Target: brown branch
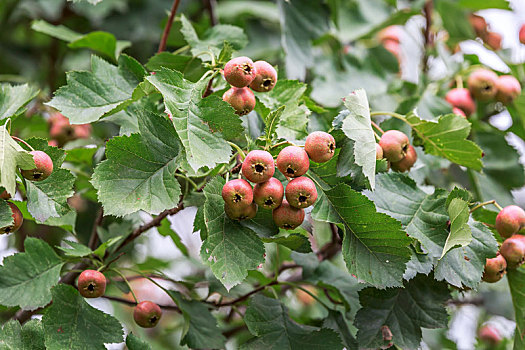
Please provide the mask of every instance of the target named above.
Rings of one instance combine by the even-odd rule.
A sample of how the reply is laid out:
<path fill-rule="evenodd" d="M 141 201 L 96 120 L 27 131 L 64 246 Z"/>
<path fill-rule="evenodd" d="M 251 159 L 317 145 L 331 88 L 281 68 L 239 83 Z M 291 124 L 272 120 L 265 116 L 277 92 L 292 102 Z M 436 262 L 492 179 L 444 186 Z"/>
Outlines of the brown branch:
<path fill-rule="evenodd" d="M 180 2 L 180 0 L 174 0 L 168 20 L 168 21 L 164 29 L 161 39 L 158 50 L 158 53 L 162 52 L 166 49 L 166 45 L 169 34 L 170 31 L 172 26 L 175 15 Z"/>
<path fill-rule="evenodd" d="M 149 222 L 141 226 L 132 232 L 132 233 L 115 251 L 115 253 L 131 242 L 143 233 L 153 227 L 158 226 L 163 219 L 169 215 L 172 215 L 183 209 L 182 200 L 177 207 L 164 211 Z M 77 271 L 86 269 L 89 265 L 83 261 L 73 266 L 71 270 L 73 270 L 62 277 L 58 283 L 74 285 L 76 279 L 80 273 Z M 22 324 L 31 318 L 32 316 L 51 304 L 49 304 L 44 307 L 32 311 L 22 310 L 18 310 L 13 317 L 14 320 L 18 320 Z M 95 227 L 98 226 L 97 222 L 98 222 L 100 215 L 97 215 L 95 223 Z"/>
<path fill-rule="evenodd" d="M 218 24 L 218 21 L 215 9 L 216 9 L 217 4 L 216 0 L 204 0 L 204 2 L 210 18 L 210 22 L 211 26 L 214 26 Z"/>
<path fill-rule="evenodd" d="M 213 92 L 212 88 L 213 80 L 213 76 L 209 81 L 207 85 L 207 87 L 202 96 L 202 98 L 204 98 L 212 94 Z"/>
<path fill-rule="evenodd" d="M 332 231 L 332 240 L 328 243 L 323 246 L 317 253 L 318 259 L 321 261 L 330 259 L 338 253 L 341 249 L 341 245 L 342 243 L 338 233 L 338 229 L 336 225 L 330 222 L 330 227 Z"/>
<path fill-rule="evenodd" d="M 239 332 L 247 329 L 247 326 L 244 324 L 233 328 L 227 331 L 223 332 L 223 334 L 227 339 Z"/>
<path fill-rule="evenodd" d="M 97 246 L 98 242 L 98 237 L 97 230 L 100 225 L 101 225 L 103 218 L 103 207 L 100 207 L 94 222 L 93 225 L 91 235 L 89 241 L 88 246 L 91 250 L 95 250 Z"/>
<path fill-rule="evenodd" d="M 326 288 L 322 288 L 324 292 L 324 293 L 329 300 L 334 304 L 339 305 L 344 304 L 340 301 L 338 301 L 333 298 L 330 294 L 328 289 Z"/>
<path fill-rule="evenodd" d="M 275 280 L 267 284 L 262 285 L 247 293 L 233 300 L 221 303 L 207 302 L 207 301 L 204 303 L 210 304 L 216 307 L 221 307 L 234 305 L 247 299 L 252 295 L 257 293 L 263 290 L 267 287 L 279 284 L 279 281 Z"/>
<path fill-rule="evenodd" d="M 433 45 L 433 40 L 431 30 L 432 24 L 433 2 L 432 0 L 427 0 L 424 6 L 424 13 L 426 25 L 425 24 L 424 38 L 425 42 L 424 47 L 423 66 L 423 70 L 426 72 L 428 69 L 428 62 L 429 58 L 428 51 Z"/>
<path fill-rule="evenodd" d="M 122 298 L 104 295 L 105 296 L 101 296 L 106 299 L 124 304 L 131 306 L 135 306 L 138 304 L 134 301 L 132 301 Z M 179 313 L 182 313 L 180 309 L 177 306 L 173 305 L 157 305 L 162 309 L 163 309 L 175 311 Z"/>
<path fill-rule="evenodd" d="M 183 203 L 181 199 L 177 207 L 163 211 L 157 216 L 149 222 L 141 226 L 136 229 L 116 248 L 115 253 L 119 251 L 128 244 L 130 243 L 146 231 L 152 228 L 160 225 L 162 220 L 168 216 L 175 214 L 184 208 Z"/>
<path fill-rule="evenodd" d="M 479 306 L 484 304 L 484 300 L 482 297 L 479 297 L 475 298 L 462 300 L 450 299 L 445 303 L 448 305 L 462 306 L 463 305 L 472 305 Z"/>

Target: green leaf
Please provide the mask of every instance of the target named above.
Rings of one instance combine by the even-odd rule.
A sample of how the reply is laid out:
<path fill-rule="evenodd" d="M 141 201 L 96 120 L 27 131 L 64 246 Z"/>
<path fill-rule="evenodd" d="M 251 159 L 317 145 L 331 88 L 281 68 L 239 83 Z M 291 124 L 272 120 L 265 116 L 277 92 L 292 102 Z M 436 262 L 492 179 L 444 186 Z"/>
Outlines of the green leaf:
<path fill-rule="evenodd" d="M 0 84 L 0 121 L 10 117 L 16 116 L 22 113 L 23 107 L 35 97 L 38 93 L 38 89 L 27 84 L 17 85 L 12 85 L 4 83 L 5 84 Z"/>
<path fill-rule="evenodd" d="M 367 178 L 372 190 L 375 188 L 376 144 L 374 133 L 371 126 L 370 109 L 366 93 L 363 89 L 359 89 L 350 93 L 344 100 L 344 104 L 350 113 L 342 120 L 342 130 L 348 138 L 354 141 L 354 159 L 356 164 L 362 168 L 362 172 Z"/>
<path fill-rule="evenodd" d="M 241 349 L 258 349 L 301 350 L 315 349 L 317 350 L 326 349 L 334 350 L 343 348 L 339 338 L 333 330 L 324 328 L 319 328 L 298 324 L 289 317 L 287 308 L 279 301 L 259 294 L 251 298 L 244 320 L 250 332 L 256 337 L 241 346 Z"/>
<path fill-rule="evenodd" d="M 125 55 L 120 55 L 118 62 L 118 67 L 110 64 L 96 56 L 92 56 L 91 63 L 92 72 L 82 71 L 69 72 L 66 76 L 67 84 L 56 91 L 53 99 L 46 104 L 55 108 L 68 118 L 72 124 L 79 124 L 90 123 L 98 120 L 105 115 L 111 115 L 126 107 L 132 100 L 132 95 L 136 87 L 143 79 L 147 71 L 134 59 Z"/>
<path fill-rule="evenodd" d="M 235 50 L 240 50 L 245 47 L 248 42 L 247 36 L 244 33 L 243 29 L 230 25 L 222 25 L 222 24 L 211 27 L 203 34 L 202 38 L 199 38 L 193 27 L 183 14 L 180 19 L 182 24 L 181 32 L 185 39 L 191 47 L 192 56 L 197 56 L 203 52 L 210 51 L 216 56 L 218 56 L 222 48 L 225 41 L 229 43 Z M 207 55 L 198 56 L 204 61 L 211 61 L 211 57 Z"/>
<path fill-rule="evenodd" d="M 51 294 L 50 289 L 58 283 L 61 269 L 64 263 L 47 243 L 42 240 L 28 237 L 24 242 L 25 252 L 15 254 L 4 259 L 3 264 L 0 268 L 0 304 L 7 306 L 19 306 L 23 309 L 32 310 L 47 305 L 51 300 Z"/>
<path fill-rule="evenodd" d="M 175 245 L 181 252 L 184 256 L 189 256 L 188 250 L 182 241 L 180 237 L 171 227 L 171 221 L 166 218 L 167 219 L 161 220 L 161 224 L 158 228 L 158 232 L 163 236 L 170 236 Z"/>
<path fill-rule="evenodd" d="M 314 64 L 311 41 L 328 32 L 329 28 L 328 17 L 328 8 L 321 2 L 313 0 L 279 0 L 278 4 L 280 12 L 281 32 L 281 40 L 283 48 L 285 52 L 285 61 L 287 77 L 304 81 L 306 73 L 306 69 L 310 67 Z"/>
<path fill-rule="evenodd" d="M 175 71 L 183 72 L 185 78 L 193 82 L 198 81 L 206 71 L 200 59 L 188 55 L 174 54 L 167 52 L 161 52 L 150 58 L 145 66 L 152 71 L 157 71 L 163 68 L 167 68 Z"/>
<path fill-rule="evenodd" d="M 67 213 L 59 217 L 51 217 L 46 220 L 43 224 L 50 226 L 59 227 L 66 231 L 76 234 L 75 229 L 76 222 L 77 216 L 77 212 L 73 210 L 69 210 Z M 16 202 L 16 204 L 23 214 L 24 220 L 28 220 L 36 222 L 35 218 L 30 214 L 27 208 L 27 202 Z"/>
<path fill-rule="evenodd" d="M 3 200 L 1 201 L 0 202 L 0 227 L 5 227 L 9 226 L 14 223 L 13 222 L 14 220 L 12 216 L 13 214 L 10 207 L 7 201 Z"/>
<path fill-rule="evenodd" d="M 174 176 L 180 157 L 180 143 L 173 127 L 167 119 L 147 110 L 140 110 L 138 119 L 140 134 L 117 137 L 109 141 L 106 146 L 106 153 L 107 159 L 97 166 L 93 176 L 92 183 L 98 192 L 99 199 L 108 215 L 123 216 L 141 210 L 153 214 L 157 214 L 166 209 L 173 208 L 178 205 L 180 193 L 180 185 Z"/>
<path fill-rule="evenodd" d="M 423 120 L 412 114 L 405 117 L 411 126 L 415 146 L 423 146 L 426 153 L 445 158 L 457 164 L 465 166 L 479 171 L 482 167 L 481 157 L 483 152 L 476 144 L 471 141 L 466 139 L 470 134 L 471 124 L 463 117 L 453 114 L 448 114 L 440 117 L 437 122 Z"/>
<path fill-rule="evenodd" d="M 79 39 L 82 35 L 62 25 L 58 25 L 56 26 L 49 23 L 43 20 L 34 20 L 31 25 L 31 29 L 41 33 L 46 34 L 53 37 L 67 42 L 71 42 Z"/>
<path fill-rule="evenodd" d="M 35 167 L 33 156 L 23 149 L 9 134 L 5 125 L 0 126 L 0 186 L 5 188 L 8 193 L 14 196 L 16 191 L 16 176 L 18 168 L 29 170 Z"/>
<path fill-rule="evenodd" d="M 4 324 L 3 328 L 0 331 L 0 349 L 5 350 L 45 350 L 44 339 L 44 333 L 41 321 L 34 319 L 27 321 L 22 327 L 18 321 L 11 320 Z"/>
<path fill-rule="evenodd" d="M 450 219 L 450 232 L 445 243 L 440 259 L 451 249 L 458 246 L 464 247 L 470 243 L 472 239 L 472 233 L 468 224 L 467 223 L 470 216 L 468 203 L 459 198 L 453 198 L 447 209 Z"/>
<path fill-rule="evenodd" d="M 459 0 L 459 4 L 464 7 L 468 8 L 475 11 L 485 9 L 493 9 L 512 10 L 509 6 L 510 4 L 508 0 L 485 0 L 481 2 L 476 0 Z"/>
<path fill-rule="evenodd" d="M 402 9 L 394 13 L 395 8 L 386 4 L 386 1 L 380 0 L 361 0 L 352 2 L 337 0 L 328 1 L 332 11 L 332 16 L 337 28 L 336 36 L 343 42 L 347 42 L 354 41 L 359 38 L 370 38 L 381 29 L 390 25 L 403 24 L 412 16 L 420 13 L 420 5 L 411 4 L 411 8 Z"/>
<path fill-rule="evenodd" d="M 113 34 L 101 31 L 96 31 L 87 34 L 76 40 L 72 42 L 67 46 L 74 49 L 79 48 L 88 48 L 95 51 L 99 52 L 116 61 L 116 59 L 124 49 L 131 46 L 131 41 L 118 41 Z"/>
<path fill-rule="evenodd" d="M 400 286 L 405 266 L 410 258 L 410 251 L 408 247 L 410 240 L 402 230 L 399 222 L 385 214 L 377 212 L 373 202 L 360 193 L 355 191 L 345 184 L 341 184 L 331 189 L 323 191 L 326 196 L 326 203 L 315 205 L 330 205 L 337 216 L 335 223 L 342 224 L 345 231 L 342 251 L 348 270 L 360 280 L 367 282 L 379 288 L 395 286 Z"/>
<path fill-rule="evenodd" d="M 499 134 L 492 132 L 483 132 L 477 131 L 474 139 L 484 152 L 483 161 L 483 172 L 501 184 L 508 190 L 524 186 L 525 181 L 525 171 L 523 166 L 519 161 L 519 155 L 515 148 L 508 144 L 503 134 Z"/>
<path fill-rule="evenodd" d="M 365 284 L 361 283 L 354 277 L 349 274 L 341 268 L 337 267 L 334 263 L 325 260 L 318 265 L 313 271 L 309 271 L 303 268 L 303 278 L 338 294 L 343 302 L 346 309 L 350 311 L 349 316 L 354 317 L 360 307 L 358 292 L 367 286 Z"/>
<path fill-rule="evenodd" d="M 146 341 L 141 339 L 130 332 L 127 336 L 126 339 L 126 346 L 127 346 L 129 350 L 150 350 L 152 349 L 150 345 Z"/>
<path fill-rule="evenodd" d="M 243 132 L 240 119 L 228 104 L 214 94 L 202 100 L 202 94 L 210 78 L 193 83 L 183 78 L 182 74 L 176 71 L 163 68 L 154 75 L 147 78 L 163 95 L 165 105 L 173 117 L 173 123 L 185 149 L 188 163 L 195 171 L 204 166 L 212 169 L 217 164 L 228 162 L 231 154 L 231 148 L 224 139 L 236 137 Z"/>
<path fill-rule="evenodd" d="M 442 255 L 443 247 L 448 236 L 447 223 L 449 216 L 445 206 L 447 194 L 444 190 L 437 189 L 433 194 L 429 195 L 419 188 L 413 180 L 407 176 L 397 173 L 389 173 L 387 174 L 379 174 L 376 179 L 377 183 L 376 191 L 371 196 L 379 210 L 397 219 L 402 223 L 407 234 L 421 242 L 424 250 L 432 256 L 438 258 Z"/>
<path fill-rule="evenodd" d="M 71 350 L 100 349 L 106 349 L 104 343 L 119 343 L 123 341 L 123 332 L 121 324 L 112 316 L 90 306 L 78 292 L 72 286 L 61 284 L 52 289 L 53 299 L 52 304 L 42 318 L 45 332 L 45 345 L 48 350 L 60 350 L 67 349 Z"/>
<path fill-rule="evenodd" d="M 267 140 L 271 141 L 276 139 L 277 135 L 277 128 L 279 124 L 280 119 L 284 111 L 285 107 L 281 105 L 281 107 L 274 111 L 269 113 L 266 117 L 263 116 L 263 120 L 265 124 L 265 133 Z"/>
<path fill-rule="evenodd" d="M 54 169 L 51 175 L 43 181 L 26 181 L 27 197 L 27 207 L 32 216 L 41 224 L 51 217 L 60 217 L 70 211 L 69 205 L 66 200 L 74 194 L 73 186 L 75 182 L 75 178 L 69 170 L 63 169 Z"/>
<path fill-rule="evenodd" d="M 469 223 L 472 234 L 472 240 L 467 246 L 455 248 L 447 252 L 443 258 L 438 261 L 435 270 L 435 278 L 438 280 L 444 280 L 450 284 L 460 288 L 466 287 L 471 288 L 477 288 L 481 280 L 485 265 L 486 259 L 495 257 L 498 249 L 498 244 L 491 231 L 484 225 L 478 222 L 471 221 Z"/>
<path fill-rule="evenodd" d="M 522 269 L 509 269 L 507 272 L 507 278 L 511 295 L 515 313 L 516 327 L 514 334 L 514 350 L 519 350 L 524 348 L 525 344 L 525 271 Z"/>
<path fill-rule="evenodd" d="M 88 48 L 98 52 L 116 61 L 116 57 L 118 57 L 123 49 L 131 46 L 131 42 L 127 41 L 118 41 L 113 34 L 101 31 L 92 32 L 84 35 L 73 31 L 70 29 L 62 25 L 54 26 L 42 20 L 37 20 L 32 23 L 31 27 L 32 29 L 59 39 L 69 43 L 69 47 L 74 49 L 79 48 Z"/>
<path fill-rule="evenodd" d="M 358 345 L 356 340 L 352 334 L 349 329 L 349 322 L 345 318 L 342 312 L 332 310 L 328 310 L 328 316 L 323 323 L 323 327 L 326 328 L 332 329 L 338 333 L 344 345 L 346 350 L 358 350 Z"/>
<path fill-rule="evenodd" d="M 302 253 L 308 253 L 312 251 L 311 248 L 310 243 L 307 237 L 299 233 L 292 233 L 285 237 L 281 237 L 261 238 L 264 243 L 276 243 L 284 246 L 292 250 Z"/>
<path fill-rule="evenodd" d="M 85 257 L 93 253 L 93 251 L 88 247 L 80 243 L 72 241 L 66 240 L 62 241 L 71 247 L 72 248 L 68 248 L 59 246 L 55 247 L 57 248 L 65 253 L 65 255 L 72 257 Z"/>
<path fill-rule="evenodd" d="M 187 325 L 187 330 L 184 335 L 180 345 L 186 345 L 191 348 L 201 349 L 206 348 L 220 349 L 224 348 L 226 339 L 221 332 L 217 324 L 217 321 L 210 312 L 208 308 L 202 303 L 195 300 L 185 300 L 179 292 L 169 290 L 168 292 L 170 296 L 181 310 Z"/>
<path fill-rule="evenodd" d="M 421 327 L 428 328 L 439 328 L 447 326 L 448 316 L 444 304 L 450 297 L 446 283 L 434 281 L 432 277 L 420 275 L 410 281 L 405 283 L 404 288 L 397 288 L 382 290 L 371 288 L 364 289 L 360 293 L 360 300 L 363 307 L 357 314 L 355 324 L 358 329 L 357 338 L 360 348 L 375 348 L 385 345 L 382 334 L 382 326 L 388 326 L 393 334 L 392 342 L 397 346 L 403 349 L 417 349 L 421 341 Z"/>
<path fill-rule="evenodd" d="M 292 141 L 304 139 L 308 134 L 307 126 L 308 124 L 308 117 L 311 113 L 306 104 L 304 99 L 307 85 L 295 80 L 279 80 L 271 91 L 267 93 L 255 93 L 260 103 L 256 104 L 256 111 L 262 118 L 265 123 L 265 134 Z M 281 106 L 285 106 L 284 111 L 280 111 Z"/>
<path fill-rule="evenodd" d="M 449 0 L 441 0 L 436 3 L 435 9 L 442 19 L 444 28 L 449 34 L 448 42 L 452 45 L 456 44 L 461 41 L 468 39 L 474 39 L 475 35 L 474 31 L 469 21 L 466 19 L 471 11 L 464 8 L 458 2 Z"/>
<path fill-rule="evenodd" d="M 296 80 L 278 80 L 275 86 L 271 91 L 263 93 L 256 93 L 257 98 L 270 110 L 275 110 L 284 105 L 298 105 L 301 101 L 307 89 L 307 85 L 306 84 Z"/>
<path fill-rule="evenodd" d="M 201 249 L 201 257 L 204 262 L 210 266 L 213 273 L 222 283 L 228 290 L 241 282 L 246 278 L 248 270 L 254 270 L 265 261 L 264 257 L 265 249 L 262 242 L 252 230 L 241 225 L 238 222 L 230 220 L 224 213 L 224 202 L 221 195 L 222 188 L 225 182 L 221 177 L 216 177 L 208 183 L 204 189 L 206 200 L 204 207 L 204 216 L 208 233 L 206 240 L 203 243 Z"/>

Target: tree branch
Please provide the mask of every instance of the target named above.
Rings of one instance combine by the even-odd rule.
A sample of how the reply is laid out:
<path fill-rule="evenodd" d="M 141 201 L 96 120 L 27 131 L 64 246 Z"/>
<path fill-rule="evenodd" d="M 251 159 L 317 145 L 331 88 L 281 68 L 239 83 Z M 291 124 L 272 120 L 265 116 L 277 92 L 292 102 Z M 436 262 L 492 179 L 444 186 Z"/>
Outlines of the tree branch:
<path fill-rule="evenodd" d="M 180 2 L 180 0 L 174 0 L 168 20 L 168 21 L 164 29 L 161 39 L 158 50 L 158 53 L 162 52 L 166 49 L 166 45 L 170 30 L 171 30 L 172 24 Z"/>
<path fill-rule="evenodd" d="M 428 69 L 428 62 L 429 58 L 428 51 L 433 45 L 433 40 L 431 30 L 432 22 L 433 4 L 433 0 L 427 0 L 424 6 L 425 25 L 424 38 L 425 42 L 424 46 L 423 67 L 425 73 Z"/>
<path fill-rule="evenodd" d="M 97 246 L 98 242 L 98 237 L 97 230 L 100 225 L 101 225 L 103 218 L 103 207 L 100 207 L 94 222 L 93 225 L 91 235 L 89 241 L 88 246 L 91 250 L 95 250 Z"/>
<path fill-rule="evenodd" d="M 106 299 L 124 304 L 131 306 L 135 306 L 138 304 L 134 301 L 132 301 L 122 298 L 104 295 L 105 296 L 101 296 Z M 163 309 L 175 311 L 179 313 L 182 313 L 180 309 L 177 306 L 173 305 L 157 305 L 162 309 Z"/>
<path fill-rule="evenodd" d="M 247 293 L 233 300 L 221 303 L 208 302 L 206 301 L 207 304 L 210 304 L 216 307 L 219 307 L 230 306 L 243 301 L 247 299 L 252 295 L 257 293 L 263 290 L 267 287 L 279 284 L 280 282 L 276 280 L 266 284 L 262 285 Z"/>
<path fill-rule="evenodd" d="M 181 199 L 177 207 L 163 211 L 157 216 L 149 222 L 139 227 L 135 230 L 120 244 L 114 252 L 118 252 L 119 251 L 128 244 L 130 243 L 146 231 L 152 228 L 160 225 L 162 220 L 168 216 L 175 214 L 184 208 L 183 203 Z"/>
<path fill-rule="evenodd" d="M 214 26 L 218 24 L 218 21 L 215 9 L 216 9 L 217 3 L 217 1 L 215 0 L 204 0 L 205 5 L 210 18 L 210 22 L 211 26 Z"/>

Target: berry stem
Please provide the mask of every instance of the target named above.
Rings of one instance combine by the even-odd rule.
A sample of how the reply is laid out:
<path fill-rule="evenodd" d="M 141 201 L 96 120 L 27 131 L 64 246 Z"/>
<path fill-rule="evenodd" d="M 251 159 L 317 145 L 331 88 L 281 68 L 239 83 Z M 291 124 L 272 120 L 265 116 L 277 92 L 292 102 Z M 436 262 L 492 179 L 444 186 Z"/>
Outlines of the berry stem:
<path fill-rule="evenodd" d="M 162 35 L 158 50 L 158 54 L 159 53 L 165 50 L 167 41 L 173 22 L 178 7 L 180 2 L 180 0 L 174 0 L 170 13 L 170 15 L 167 22 Z"/>
<path fill-rule="evenodd" d="M 384 134 L 384 130 L 381 129 L 383 128 L 381 128 L 373 121 L 371 121 L 371 125 L 381 133 L 381 135 Z"/>
<path fill-rule="evenodd" d="M 188 45 L 184 45 L 186 46 L 181 47 L 173 52 L 172 54 L 175 55 L 177 55 L 189 49 L 191 47 Z"/>
<path fill-rule="evenodd" d="M 463 88 L 463 80 L 461 75 L 457 75 L 455 78 L 456 82 L 456 87 L 459 88 Z"/>
<path fill-rule="evenodd" d="M 125 276 L 120 271 L 116 269 L 112 269 L 112 271 L 116 272 L 122 279 L 126 284 L 128 287 L 129 288 L 134 300 L 135 300 L 135 303 L 138 303 L 138 300 L 129 282 Z"/>
<path fill-rule="evenodd" d="M 406 123 L 410 125 L 406 119 L 405 116 L 402 115 L 394 112 L 380 111 L 374 111 L 376 112 L 371 112 L 370 114 L 371 118 L 373 116 L 378 116 L 383 115 L 390 116 L 397 119 L 401 120 Z"/>
<path fill-rule="evenodd" d="M 28 147 L 31 151 L 35 151 L 35 149 L 25 141 L 15 136 L 10 136 L 16 141 L 22 143 Z"/>
<path fill-rule="evenodd" d="M 502 208 L 496 201 L 497 200 L 489 200 L 491 201 L 486 201 L 478 204 L 471 209 L 470 208 L 470 213 L 471 213 L 480 208 L 485 206 L 486 205 L 492 204 L 497 207 L 501 212 Z"/>
<path fill-rule="evenodd" d="M 131 301 L 122 298 L 105 295 L 101 297 L 106 299 L 124 304 L 131 306 L 135 306 L 138 304 L 135 302 Z M 172 305 L 157 305 L 162 309 L 173 310 L 179 313 L 182 313 L 180 309 L 176 306 Z"/>
<path fill-rule="evenodd" d="M 182 174 L 175 173 L 175 176 L 186 180 L 187 182 L 191 184 L 194 189 L 194 190 L 198 190 L 199 187 L 198 186 L 195 182 L 188 177 Z"/>
<path fill-rule="evenodd" d="M 325 308 L 328 310 L 332 309 L 327 305 L 318 297 L 306 289 L 299 285 L 293 282 L 286 281 L 282 281 L 278 283 L 285 285 L 288 285 L 294 288 L 299 289 L 304 292 L 311 296 L 313 298 L 320 304 Z"/>
<path fill-rule="evenodd" d="M 289 141 L 282 141 L 280 142 L 279 142 L 271 146 L 271 148 L 274 148 L 282 145 L 287 144 L 294 146 L 295 146 L 295 144 Z"/>
<path fill-rule="evenodd" d="M 235 149 L 240 156 L 242 161 L 244 161 L 245 157 L 245 155 L 243 151 L 239 146 L 234 143 L 228 141 L 228 144 Z"/>

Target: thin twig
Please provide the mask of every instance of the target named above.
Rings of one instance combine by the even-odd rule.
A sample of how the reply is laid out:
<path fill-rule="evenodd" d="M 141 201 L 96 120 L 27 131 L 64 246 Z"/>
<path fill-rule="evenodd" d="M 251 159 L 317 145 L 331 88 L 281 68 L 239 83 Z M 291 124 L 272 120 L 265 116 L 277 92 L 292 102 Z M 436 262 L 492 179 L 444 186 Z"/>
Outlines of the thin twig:
<path fill-rule="evenodd" d="M 15 136 L 11 136 L 15 141 L 20 142 L 27 146 L 31 151 L 34 151 L 34 148 L 25 141 Z"/>
<path fill-rule="evenodd" d="M 379 124 L 377 124 L 373 121 L 371 121 L 371 125 L 379 131 L 382 133 L 380 134 L 384 134 L 384 130 L 377 125 Z"/>
<path fill-rule="evenodd" d="M 172 26 L 175 15 L 180 2 L 180 0 L 174 0 L 168 20 L 168 21 L 164 29 L 161 39 L 158 50 L 158 53 L 162 52 L 166 49 L 166 45 L 169 34 L 170 31 Z"/>
<path fill-rule="evenodd" d="M 215 9 L 216 9 L 217 4 L 216 0 L 204 0 L 206 8 L 208 12 L 210 18 L 210 22 L 211 26 L 214 26 L 218 24 L 218 21 Z"/>
<path fill-rule="evenodd" d="M 209 302 L 205 302 L 212 305 L 216 307 L 221 307 L 234 305 L 247 299 L 252 295 L 257 293 L 263 290 L 267 287 L 269 287 L 280 283 L 281 282 L 275 280 L 267 284 L 262 285 L 247 293 L 242 296 L 230 301 L 219 303 Z"/>
<path fill-rule="evenodd" d="M 113 301 L 117 302 L 131 306 L 136 306 L 137 304 L 136 302 L 132 301 L 122 298 L 111 296 L 104 295 L 103 298 Z M 179 313 L 182 313 L 180 309 L 177 306 L 173 305 L 157 305 L 162 309 L 163 309 L 175 311 Z"/>
<path fill-rule="evenodd" d="M 100 208 L 94 221 L 91 234 L 89 241 L 88 246 L 91 250 L 95 250 L 97 246 L 98 242 L 98 237 L 97 230 L 100 225 L 101 225 L 103 218 L 103 207 L 100 207 Z"/>
<path fill-rule="evenodd" d="M 120 252 L 116 257 L 111 260 L 100 269 L 101 273 L 102 272 L 108 269 L 112 263 L 113 263 L 122 257 L 125 253 L 124 252 Z"/>
<path fill-rule="evenodd" d="M 424 46 L 423 65 L 423 70 L 425 73 L 428 69 L 428 62 L 429 58 L 428 51 L 433 45 L 433 40 L 431 30 L 432 24 L 433 2 L 432 0 L 427 0 L 424 6 L 424 11 L 426 26 L 425 24 L 424 38 L 425 42 Z"/>
<path fill-rule="evenodd" d="M 141 235 L 143 233 L 156 226 L 160 226 L 162 220 L 168 216 L 175 214 L 184 208 L 183 203 L 181 199 L 177 207 L 163 211 L 157 216 L 149 222 L 139 227 L 135 230 L 116 248 L 115 252 L 117 252 Z"/>

